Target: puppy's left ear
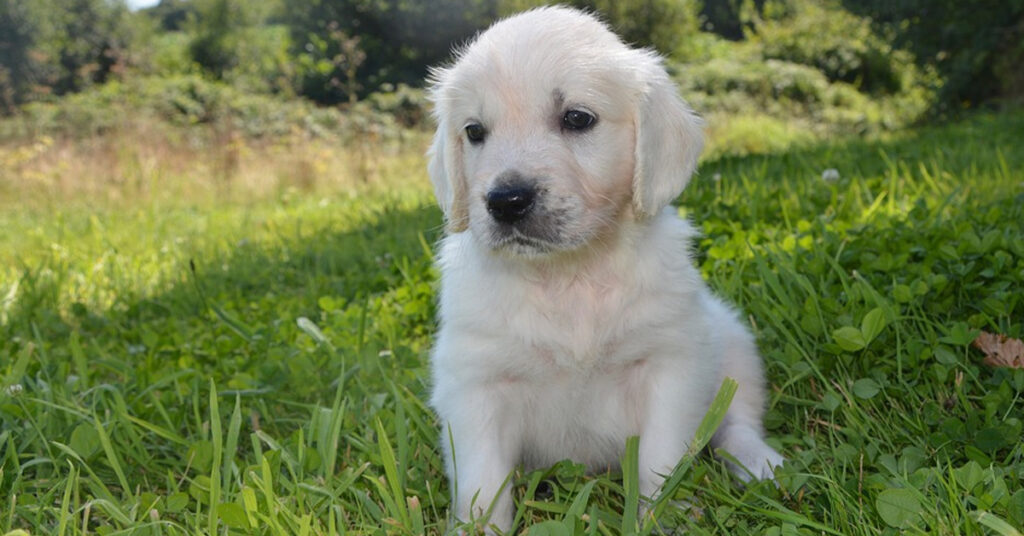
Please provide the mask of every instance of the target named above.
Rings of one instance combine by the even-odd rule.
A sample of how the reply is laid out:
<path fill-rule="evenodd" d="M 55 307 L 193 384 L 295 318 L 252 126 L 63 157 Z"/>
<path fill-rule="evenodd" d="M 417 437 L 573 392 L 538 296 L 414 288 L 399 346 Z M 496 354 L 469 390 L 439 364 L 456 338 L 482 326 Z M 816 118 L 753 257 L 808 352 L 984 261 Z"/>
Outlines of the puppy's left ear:
<path fill-rule="evenodd" d="M 635 164 L 633 184 L 633 206 L 637 214 L 643 217 L 653 216 L 670 203 L 682 192 L 696 168 L 698 159 L 703 147 L 703 122 L 681 98 L 676 87 L 664 69 L 659 58 L 654 53 L 647 53 L 646 61 L 642 62 L 647 85 L 641 99 L 635 119 Z"/>

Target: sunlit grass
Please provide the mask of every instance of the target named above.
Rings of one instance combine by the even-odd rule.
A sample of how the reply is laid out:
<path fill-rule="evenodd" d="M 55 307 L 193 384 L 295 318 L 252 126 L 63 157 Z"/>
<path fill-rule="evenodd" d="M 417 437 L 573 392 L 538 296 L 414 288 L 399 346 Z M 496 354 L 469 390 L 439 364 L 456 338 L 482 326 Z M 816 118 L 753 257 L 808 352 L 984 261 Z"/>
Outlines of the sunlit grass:
<path fill-rule="evenodd" d="M 342 148 L 292 146 L 293 152 L 246 153 L 229 189 L 207 167 L 225 147 L 188 150 L 170 144 L 158 149 L 123 139 L 97 143 L 114 153 L 111 176 L 161 176 L 144 188 L 105 179 L 101 156 L 54 141 L 7 173 L 43 173 L 50 186 L 3 183 L 0 224 L 0 534 L 20 529 L 35 534 L 442 534 L 451 528 L 437 425 L 425 404 L 436 275 L 430 257 L 442 221 L 430 195 L 418 140 L 379 156 L 377 175 L 362 183 Z M 681 209 L 702 228 L 696 258 L 710 284 L 744 310 L 765 356 L 771 388 L 766 424 L 771 443 L 788 457 L 778 482 L 741 486 L 721 464 L 706 456 L 685 459 L 671 478 L 674 501 L 657 504 L 658 522 L 639 517 L 628 449 L 625 474 L 588 475 L 569 461 L 544 471 L 513 475 L 520 525 L 542 534 L 658 533 L 680 527 L 694 534 L 1010 534 L 1024 523 L 1024 453 L 1021 446 L 1024 371 L 990 370 L 968 345 L 978 329 L 1024 337 L 1024 157 L 1021 113 L 1006 113 L 868 142 L 846 140 L 773 154 L 707 160 L 681 200 Z M 327 165 L 303 186 L 303 168 L 280 159 L 316 162 L 322 149 Z M 80 166 L 89 189 L 78 190 L 62 165 Z"/>

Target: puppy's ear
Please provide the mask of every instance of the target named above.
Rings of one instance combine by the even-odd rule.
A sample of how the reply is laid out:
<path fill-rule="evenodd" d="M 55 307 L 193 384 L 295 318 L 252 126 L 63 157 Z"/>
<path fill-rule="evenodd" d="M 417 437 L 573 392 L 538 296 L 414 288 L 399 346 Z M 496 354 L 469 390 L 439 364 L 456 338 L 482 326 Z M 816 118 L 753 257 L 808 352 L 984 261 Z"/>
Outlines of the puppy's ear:
<path fill-rule="evenodd" d="M 698 158 L 703 147 L 703 122 L 681 98 L 675 85 L 662 67 L 660 59 L 655 54 L 649 54 L 643 63 L 647 85 L 641 99 L 635 119 L 635 164 L 633 184 L 633 205 L 636 213 L 642 217 L 653 216 L 670 203 L 682 192 L 696 168 Z"/>
<path fill-rule="evenodd" d="M 465 230 L 468 226 L 468 211 L 466 185 L 463 167 L 462 148 L 462 140 L 457 131 L 451 129 L 448 119 L 449 111 L 443 96 L 443 86 L 437 84 L 433 92 L 434 113 L 438 126 L 431 146 L 427 154 L 429 158 L 428 170 L 436 198 L 445 216 L 448 232 L 457 233 Z M 444 72 L 434 75 L 442 78 Z"/>

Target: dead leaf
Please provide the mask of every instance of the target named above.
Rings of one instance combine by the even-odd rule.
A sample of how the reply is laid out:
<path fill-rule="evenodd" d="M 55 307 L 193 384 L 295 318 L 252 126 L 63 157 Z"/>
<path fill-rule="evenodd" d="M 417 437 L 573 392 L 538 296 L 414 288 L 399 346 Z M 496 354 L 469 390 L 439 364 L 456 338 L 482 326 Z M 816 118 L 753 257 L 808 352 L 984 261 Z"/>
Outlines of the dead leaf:
<path fill-rule="evenodd" d="M 984 363 L 990 366 L 997 367 L 1024 368 L 1024 341 L 1017 339 L 982 331 L 971 344 L 982 351 L 985 355 Z"/>

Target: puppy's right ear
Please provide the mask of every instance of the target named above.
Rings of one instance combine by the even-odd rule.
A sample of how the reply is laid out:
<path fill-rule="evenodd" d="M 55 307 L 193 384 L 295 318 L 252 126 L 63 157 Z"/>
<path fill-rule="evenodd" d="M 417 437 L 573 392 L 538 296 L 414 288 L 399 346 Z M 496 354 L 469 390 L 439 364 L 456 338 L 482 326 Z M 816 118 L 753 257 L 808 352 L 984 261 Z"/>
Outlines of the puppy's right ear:
<path fill-rule="evenodd" d="M 434 103 L 434 116 L 438 126 L 431 146 L 427 154 L 429 158 L 428 170 L 437 200 L 445 216 L 448 232 L 455 233 L 465 231 L 468 226 L 468 208 L 465 176 L 463 167 L 462 148 L 462 139 L 458 131 L 452 129 L 448 118 L 450 114 L 449 106 L 445 99 L 443 87 L 444 71 L 434 72 L 436 83 L 432 92 L 432 99 Z"/>
<path fill-rule="evenodd" d="M 636 212 L 645 217 L 653 216 L 679 196 L 697 167 L 698 158 L 703 147 L 702 121 L 679 96 L 678 90 L 663 67 L 660 57 L 650 52 L 642 52 L 637 67 L 646 84 L 635 120 L 636 137 L 633 203 Z"/>

